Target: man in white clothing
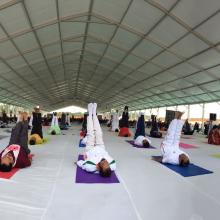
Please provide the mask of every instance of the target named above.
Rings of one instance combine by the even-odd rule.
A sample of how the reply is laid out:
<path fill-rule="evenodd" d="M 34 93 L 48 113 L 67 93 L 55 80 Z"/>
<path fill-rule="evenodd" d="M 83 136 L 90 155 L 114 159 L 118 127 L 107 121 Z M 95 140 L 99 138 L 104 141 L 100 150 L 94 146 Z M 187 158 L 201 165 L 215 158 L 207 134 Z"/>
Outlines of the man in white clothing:
<path fill-rule="evenodd" d="M 89 114 L 87 118 L 87 134 L 86 151 L 84 155 L 84 160 L 81 160 L 77 161 L 77 165 L 88 172 L 99 172 L 100 175 L 104 177 L 108 177 L 110 176 L 112 171 L 116 170 L 116 165 L 115 160 L 113 160 L 106 150 L 104 145 L 102 132 L 96 113 L 97 104 L 95 103 L 91 103 L 89 104 L 88 105 L 88 112 Z"/>
<path fill-rule="evenodd" d="M 151 141 L 150 139 L 149 141 L 149 139 L 145 137 L 145 122 L 144 115 L 145 114 L 141 113 L 138 119 L 136 130 L 134 138 L 134 144 L 141 147 L 150 147 Z"/>
<path fill-rule="evenodd" d="M 183 112 L 176 112 L 175 119 L 173 119 L 169 126 L 167 133 L 161 145 L 162 159 L 158 160 L 159 162 L 172 164 L 174 165 L 178 165 L 185 166 L 189 164 L 189 157 L 186 153 L 179 149 L 179 145 L 182 128 L 184 123 L 181 119 L 181 117 L 183 114 Z"/>
<path fill-rule="evenodd" d="M 152 141 L 144 136 L 140 135 L 134 140 L 134 144 L 138 146 L 150 147 L 151 142 Z"/>
<path fill-rule="evenodd" d="M 119 130 L 119 117 L 118 110 L 115 111 L 117 112 L 113 114 L 112 122 L 112 126 L 111 130 L 115 132 L 118 132 Z"/>

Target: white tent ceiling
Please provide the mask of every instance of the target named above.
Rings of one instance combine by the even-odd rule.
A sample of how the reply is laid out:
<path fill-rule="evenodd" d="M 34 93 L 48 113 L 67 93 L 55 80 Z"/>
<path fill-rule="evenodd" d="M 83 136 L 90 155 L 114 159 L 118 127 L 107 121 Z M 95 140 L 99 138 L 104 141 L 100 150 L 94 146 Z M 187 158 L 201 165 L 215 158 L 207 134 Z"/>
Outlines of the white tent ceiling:
<path fill-rule="evenodd" d="M 77 105 L 83 107 L 90 101 L 97 101 L 103 110 L 111 108 L 119 108 L 125 105 L 129 105 L 131 109 L 138 109 L 165 106 L 198 103 L 216 101 L 220 101 L 220 0 L 86 0 L 0 0 L 0 102 L 10 103 L 29 107 L 37 104 L 48 110 L 51 110 L 70 105 Z"/>

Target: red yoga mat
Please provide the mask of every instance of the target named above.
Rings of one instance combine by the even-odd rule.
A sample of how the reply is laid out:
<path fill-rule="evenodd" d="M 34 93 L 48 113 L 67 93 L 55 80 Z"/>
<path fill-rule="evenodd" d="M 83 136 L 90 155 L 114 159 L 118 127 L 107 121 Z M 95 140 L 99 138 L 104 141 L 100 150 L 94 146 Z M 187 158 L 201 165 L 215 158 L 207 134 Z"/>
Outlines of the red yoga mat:
<path fill-rule="evenodd" d="M 1 172 L 0 170 L 0 178 L 6 179 L 10 179 L 19 169 L 20 168 L 14 168 L 9 172 Z"/>

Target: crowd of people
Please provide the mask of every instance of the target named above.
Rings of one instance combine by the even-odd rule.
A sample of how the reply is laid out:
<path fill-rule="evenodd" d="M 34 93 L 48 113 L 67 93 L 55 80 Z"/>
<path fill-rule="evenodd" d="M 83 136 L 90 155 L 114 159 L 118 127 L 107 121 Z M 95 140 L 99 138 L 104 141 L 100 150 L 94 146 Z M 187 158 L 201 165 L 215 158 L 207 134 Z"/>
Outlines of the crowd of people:
<path fill-rule="evenodd" d="M 175 117 L 171 122 L 166 129 L 166 133 L 164 137 L 161 131 L 163 131 L 162 122 L 152 115 L 150 124 L 151 124 L 149 134 L 146 134 L 146 129 L 149 125 L 149 121 L 145 123 L 145 118 L 143 113 L 140 113 L 138 120 L 135 127 L 134 140 L 134 144 L 143 147 L 147 148 L 151 146 L 151 138 L 164 138 L 161 142 L 161 152 L 162 158 L 158 160 L 163 163 L 168 163 L 176 165 L 186 166 L 190 163 L 189 156 L 179 148 L 179 145 L 181 134 L 186 135 L 193 135 L 195 131 L 200 133 L 201 129 L 197 121 L 192 128 L 187 118 L 185 121 L 181 120 L 183 113 L 176 111 L 175 113 Z M 16 123 L 11 132 L 11 137 L 8 145 L 0 154 L 0 171 L 4 172 L 8 172 L 12 170 L 12 168 L 24 168 L 30 166 L 32 161 L 31 153 L 28 144 L 33 145 L 42 144 L 44 141 L 42 126 L 45 122 L 45 116 L 43 119 L 39 107 L 36 107 L 29 118 L 27 112 L 19 112 L 19 116 L 15 118 Z M 108 153 L 105 148 L 102 130 L 97 114 L 97 103 L 88 103 L 88 112 L 84 114 L 82 122 L 82 128 L 80 134 L 82 141 L 85 146 L 85 152 L 82 160 L 76 162 L 77 166 L 88 172 L 98 173 L 103 177 L 109 177 L 116 168 L 116 162 Z M 118 110 L 113 114 L 109 123 L 110 131 L 117 132 L 119 137 L 131 137 L 132 133 L 129 128 L 129 115 L 128 106 L 125 106 L 121 119 L 120 119 Z M 61 130 L 67 129 L 71 124 L 71 119 L 69 114 L 62 113 L 60 120 L 55 112 L 54 112 L 48 129 L 47 133 L 51 135 L 56 135 L 61 134 Z M 208 143 L 211 144 L 220 145 L 220 125 L 215 125 L 210 128 L 210 125 L 207 133 Z M 28 129 L 31 129 L 30 135 L 28 137 Z"/>

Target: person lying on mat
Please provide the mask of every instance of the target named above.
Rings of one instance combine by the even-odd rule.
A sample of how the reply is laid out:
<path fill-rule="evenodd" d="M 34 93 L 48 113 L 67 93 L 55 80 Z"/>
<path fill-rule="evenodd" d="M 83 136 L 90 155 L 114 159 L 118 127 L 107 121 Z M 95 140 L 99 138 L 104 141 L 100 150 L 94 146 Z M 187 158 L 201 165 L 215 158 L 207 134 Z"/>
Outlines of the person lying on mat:
<path fill-rule="evenodd" d="M 30 134 L 29 140 L 29 144 L 32 145 L 38 145 L 43 143 L 43 139 L 37 134 L 32 134 L 31 136 Z"/>
<path fill-rule="evenodd" d="M 56 111 L 53 115 L 52 122 L 51 121 L 51 126 L 48 130 L 48 134 L 54 135 L 59 134 L 61 134 L 61 132 L 58 121 L 57 115 Z"/>
<path fill-rule="evenodd" d="M 28 155 L 30 154 L 30 150 L 28 147 L 28 116 L 26 112 L 24 112 L 19 115 L 19 120 L 15 126 L 12 130 L 12 131 L 10 139 L 9 144 L 0 154 L 0 171 L 5 172 L 9 172 L 11 171 L 13 167 L 18 168 L 23 168 L 27 167 L 31 165 L 31 160 Z"/>
<path fill-rule="evenodd" d="M 96 113 L 97 104 L 95 103 L 91 103 L 89 104 L 88 105 L 88 114 L 89 112 L 87 119 L 87 134 L 86 151 L 84 155 L 84 160 L 81 160 L 77 161 L 77 165 L 88 172 L 99 172 L 99 174 L 103 177 L 108 177 L 110 176 L 112 171 L 116 170 L 116 166 L 115 159 L 114 161 L 105 149 L 105 146 L 103 140 L 102 130 L 99 123 Z"/>
<path fill-rule="evenodd" d="M 150 133 L 150 137 L 159 138 L 163 137 L 162 136 L 162 133 L 160 132 L 159 131 L 157 122 L 156 117 L 157 116 L 152 115 L 152 127 Z"/>
<path fill-rule="evenodd" d="M 190 162 L 189 160 L 189 156 L 184 152 L 179 149 L 179 145 L 182 128 L 184 123 L 181 119 L 181 117 L 183 114 L 183 112 L 176 112 L 175 114 L 175 118 L 170 124 L 166 135 L 161 145 L 162 159 L 162 160 L 159 159 L 158 161 L 163 163 L 167 163 L 175 165 L 187 166 Z"/>
<path fill-rule="evenodd" d="M 134 138 L 134 144 L 140 146 L 146 147 L 150 147 L 151 141 L 147 138 L 145 136 L 145 124 L 144 113 L 141 113 L 141 114 L 138 119 L 136 130 Z"/>
<path fill-rule="evenodd" d="M 34 112 L 33 112 L 29 122 L 29 126 L 32 127 L 31 134 L 31 135 L 34 134 L 38 134 L 41 138 L 42 139 L 43 139 L 42 124 L 42 117 L 41 115 L 39 106 L 38 106 L 34 108 Z"/>
<path fill-rule="evenodd" d="M 131 135 L 131 133 L 129 129 L 129 119 L 128 106 L 125 106 L 124 109 L 121 120 L 120 119 L 119 124 L 120 130 L 118 136 L 123 137 L 130 137 Z"/>

